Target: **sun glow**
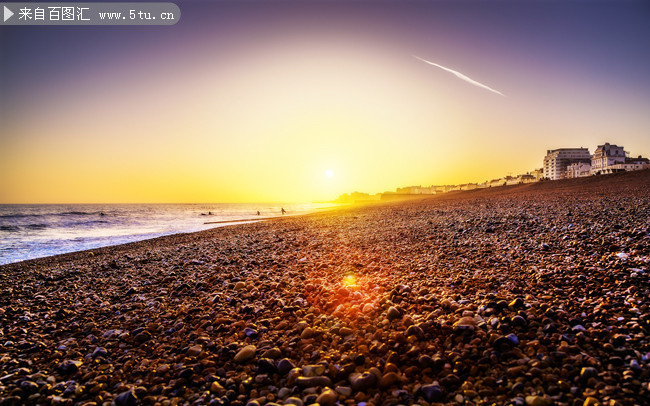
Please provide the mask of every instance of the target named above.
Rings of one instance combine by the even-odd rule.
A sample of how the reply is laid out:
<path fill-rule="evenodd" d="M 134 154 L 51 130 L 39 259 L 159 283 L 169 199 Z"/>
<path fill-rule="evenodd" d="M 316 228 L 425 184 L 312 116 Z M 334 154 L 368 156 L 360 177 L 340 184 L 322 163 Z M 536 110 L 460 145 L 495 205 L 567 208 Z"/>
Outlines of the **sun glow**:
<path fill-rule="evenodd" d="M 357 283 L 357 280 L 355 276 L 351 274 L 349 274 L 344 277 L 342 281 L 342 285 L 345 287 L 356 287 Z"/>
<path fill-rule="evenodd" d="M 328 178 L 332 178 L 334 175 L 334 174 L 333 170 L 329 169 L 328 168 L 325 172 L 325 176 Z"/>

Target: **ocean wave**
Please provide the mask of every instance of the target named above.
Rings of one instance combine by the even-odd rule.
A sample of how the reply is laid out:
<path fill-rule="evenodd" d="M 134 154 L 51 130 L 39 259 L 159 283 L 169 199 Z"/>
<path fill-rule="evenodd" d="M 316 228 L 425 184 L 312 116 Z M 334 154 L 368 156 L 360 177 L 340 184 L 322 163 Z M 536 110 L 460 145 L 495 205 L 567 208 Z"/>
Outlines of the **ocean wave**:
<path fill-rule="evenodd" d="M 44 229 L 48 227 L 48 225 L 46 224 L 40 223 L 37 223 L 33 224 L 29 224 L 25 226 L 26 228 L 31 229 Z"/>
<path fill-rule="evenodd" d="M 20 227 L 12 225 L 4 226 L 0 226 L 0 231 L 16 231 L 20 230 Z"/>
<path fill-rule="evenodd" d="M 40 213 L 22 213 L 4 214 L 0 214 L 0 219 L 12 219 L 29 218 L 36 217 L 69 216 L 105 216 L 106 213 L 99 211 L 94 212 L 76 211 L 64 211 L 66 212 L 55 213 L 50 212 Z"/>
<path fill-rule="evenodd" d="M 0 218 L 16 218 L 35 217 L 39 217 L 45 215 L 43 214 L 29 214 L 21 213 L 17 213 L 15 214 L 8 214 L 0 215 Z"/>
<path fill-rule="evenodd" d="M 70 223 L 68 223 L 65 225 L 69 227 L 80 226 L 85 226 L 99 224 L 105 224 L 109 223 L 109 221 L 103 220 L 90 220 L 88 221 L 82 221 Z"/>

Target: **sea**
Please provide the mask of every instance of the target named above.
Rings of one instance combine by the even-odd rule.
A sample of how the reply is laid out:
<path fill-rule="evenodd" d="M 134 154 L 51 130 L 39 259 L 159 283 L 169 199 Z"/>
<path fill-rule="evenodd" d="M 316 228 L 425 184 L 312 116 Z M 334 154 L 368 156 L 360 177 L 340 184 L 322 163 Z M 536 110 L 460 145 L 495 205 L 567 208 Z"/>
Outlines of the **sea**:
<path fill-rule="evenodd" d="M 244 220 L 256 221 L 268 218 L 282 216 L 281 209 L 285 209 L 287 215 L 299 215 L 329 208 L 335 205 L 327 203 L 259 204 L 227 204 L 74 204 L 0 205 L 0 265 L 31 259 L 143 240 L 178 233 L 192 232 L 240 223 Z"/>

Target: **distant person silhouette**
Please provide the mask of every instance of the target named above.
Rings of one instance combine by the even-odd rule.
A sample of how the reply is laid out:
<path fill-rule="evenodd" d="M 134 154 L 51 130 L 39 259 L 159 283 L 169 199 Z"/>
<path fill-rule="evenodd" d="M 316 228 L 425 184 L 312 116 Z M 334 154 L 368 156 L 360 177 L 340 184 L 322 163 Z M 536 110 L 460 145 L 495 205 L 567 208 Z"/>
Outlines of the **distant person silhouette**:
<path fill-rule="evenodd" d="M 257 215 L 259 216 L 260 215 L 260 211 L 257 211 L 256 214 Z"/>
<path fill-rule="evenodd" d="M 281 208 L 281 213 L 282 215 L 286 214 L 286 212 L 284 208 Z"/>

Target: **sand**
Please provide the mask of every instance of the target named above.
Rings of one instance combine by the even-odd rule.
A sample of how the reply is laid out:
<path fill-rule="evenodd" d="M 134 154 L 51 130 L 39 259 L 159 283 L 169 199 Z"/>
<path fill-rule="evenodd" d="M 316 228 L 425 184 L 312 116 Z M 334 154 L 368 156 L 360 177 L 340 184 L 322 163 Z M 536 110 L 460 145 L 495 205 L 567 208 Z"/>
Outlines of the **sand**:
<path fill-rule="evenodd" d="M 648 311 L 650 248 L 650 171 L 455 193 L 420 200 L 358 206 L 304 216 L 280 218 L 0 266 L 0 404 L 228 404 L 232 405 L 313 404 L 454 404 L 617 405 L 647 404 L 650 394 L 650 316 Z"/>

